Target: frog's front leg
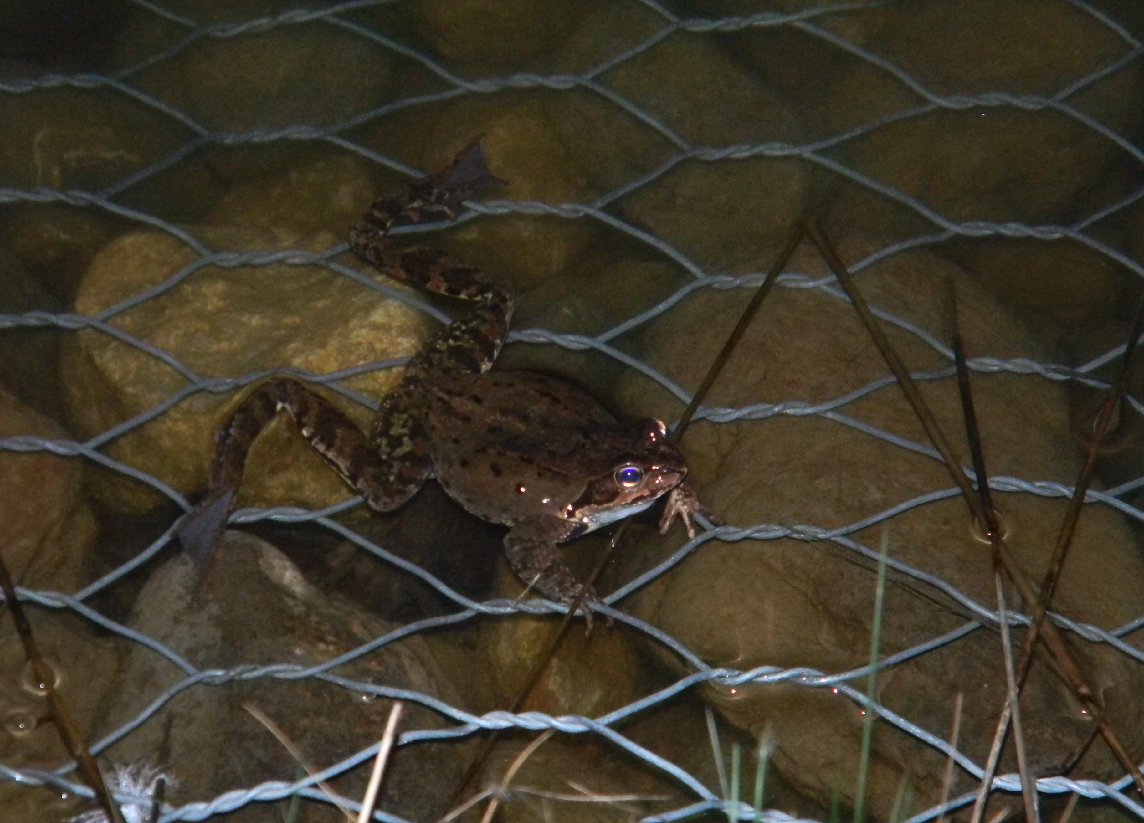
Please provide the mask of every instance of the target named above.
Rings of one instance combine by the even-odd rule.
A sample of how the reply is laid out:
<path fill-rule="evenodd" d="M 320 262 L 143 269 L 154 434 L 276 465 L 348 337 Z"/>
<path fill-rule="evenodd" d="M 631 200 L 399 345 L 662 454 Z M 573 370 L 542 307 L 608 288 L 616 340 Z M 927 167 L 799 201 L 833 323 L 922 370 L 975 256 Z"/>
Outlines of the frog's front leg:
<path fill-rule="evenodd" d="M 217 443 L 208 492 L 179 528 L 179 539 L 198 564 L 204 564 L 224 531 L 243 476 L 247 455 L 259 434 L 279 412 L 286 412 L 298 431 L 330 466 L 352 487 L 364 496 L 368 505 L 380 511 L 392 511 L 410 498 L 430 475 L 431 466 L 423 440 L 414 426 L 397 423 L 412 418 L 403 386 L 387 397 L 379 413 L 378 432 L 391 429 L 401 435 L 379 436 L 373 441 L 347 416 L 330 402 L 294 379 L 278 378 L 261 384 L 246 397 L 216 437 Z"/>
<path fill-rule="evenodd" d="M 694 538 L 697 534 L 694 517 L 697 513 L 703 516 L 716 527 L 726 525 L 724 520 L 700 502 L 688 479 L 685 479 L 668 493 L 663 511 L 659 521 L 659 534 L 666 534 L 672 524 L 677 517 L 682 520 L 689 538 Z"/>
<path fill-rule="evenodd" d="M 506 555 L 513 570 L 526 586 L 555 601 L 570 605 L 585 587 L 563 560 L 558 544 L 576 536 L 576 525 L 551 517 L 517 522 L 510 530 L 504 540 Z M 593 590 L 588 589 L 581 606 L 589 620 L 591 606 L 601 601 Z"/>

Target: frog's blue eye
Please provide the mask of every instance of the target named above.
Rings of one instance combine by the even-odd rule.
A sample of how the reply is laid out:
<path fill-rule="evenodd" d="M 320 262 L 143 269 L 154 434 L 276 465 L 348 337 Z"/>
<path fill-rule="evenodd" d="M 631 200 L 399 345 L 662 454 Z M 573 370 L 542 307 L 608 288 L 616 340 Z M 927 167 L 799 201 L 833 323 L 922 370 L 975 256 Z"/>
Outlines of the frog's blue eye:
<path fill-rule="evenodd" d="M 632 489 L 641 485 L 644 478 L 644 472 L 640 467 L 629 464 L 624 464 L 616 469 L 614 473 L 614 477 L 617 483 L 622 487 L 626 489 Z"/>

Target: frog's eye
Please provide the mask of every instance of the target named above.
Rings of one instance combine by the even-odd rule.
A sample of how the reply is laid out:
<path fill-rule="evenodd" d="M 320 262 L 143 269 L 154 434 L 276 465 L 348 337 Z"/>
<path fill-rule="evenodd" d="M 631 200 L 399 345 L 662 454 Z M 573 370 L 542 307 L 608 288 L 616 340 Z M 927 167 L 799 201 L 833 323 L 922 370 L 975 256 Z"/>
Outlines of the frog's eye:
<path fill-rule="evenodd" d="M 614 470 L 614 478 L 618 485 L 625 489 L 633 489 L 638 487 L 643 483 L 644 477 L 644 471 L 640 467 L 630 464 L 623 464 Z"/>

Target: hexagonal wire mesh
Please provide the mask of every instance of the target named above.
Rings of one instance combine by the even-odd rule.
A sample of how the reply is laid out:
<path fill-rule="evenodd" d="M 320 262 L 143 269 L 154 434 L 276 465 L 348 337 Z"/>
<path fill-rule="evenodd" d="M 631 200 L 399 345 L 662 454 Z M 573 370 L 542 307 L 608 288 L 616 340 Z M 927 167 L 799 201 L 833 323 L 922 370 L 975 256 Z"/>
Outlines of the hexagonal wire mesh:
<path fill-rule="evenodd" d="M 268 366 L 213 370 L 161 331 L 207 307 L 169 308 L 179 288 L 214 277 L 233 280 L 272 265 L 368 286 L 371 300 L 394 297 L 425 312 L 434 310 L 343 263 L 344 242 L 314 229 L 344 233 L 385 168 L 389 184 L 426 170 L 482 130 L 492 167 L 513 182 L 505 197 L 472 204 L 472 224 L 494 239 L 460 239 L 475 260 L 503 266 L 525 296 L 573 306 L 572 318 L 535 309 L 542 326 L 515 330 L 509 341 L 596 355 L 605 384 L 615 378 L 624 407 L 677 417 L 699 379 L 680 347 L 709 359 L 739 303 L 697 303 L 711 295 L 746 296 L 802 215 L 821 214 L 862 280 L 882 264 L 934 251 L 980 273 L 993 290 L 1035 317 L 1050 317 L 1048 339 L 1072 355 L 1073 366 L 1001 346 L 969 361 L 974 375 L 1009 375 L 1031 400 L 1044 384 L 1103 389 L 1124 346 L 1102 330 L 1125 325 L 1117 308 L 1138 290 L 1140 188 L 1138 11 L 1125 4 L 1042 0 L 1033 14 L 1020 3 L 714 3 L 699 16 L 650 1 L 586 5 L 553 1 L 540 10 L 483 4 L 356 2 L 239 18 L 241 3 L 223 21 L 187 2 L 124 6 L 122 38 L 96 72 L 59 74 L 25 69 L 0 83 L 10 135 L 5 163 L 6 238 L 28 267 L 75 273 L 67 310 L 10 311 L 0 317 L 8 336 L 53 329 L 82 357 L 68 377 L 107 367 L 99 346 L 127 346 L 147 362 L 112 388 L 62 391 L 75 438 L 26 434 L 0 438 L 3 453 L 65 456 L 130 482 L 108 485 L 135 514 L 163 499 L 186 509 L 205 476 L 201 454 L 176 472 L 177 452 L 138 462 L 116 447 L 185 404 L 258 382 Z M 405 728 L 401 745 L 507 727 L 596 733 L 646 764 L 690 798 L 640 819 L 682 819 L 722 807 L 719 789 L 627 736 L 622 724 L 706 683 L 725 689 L 783 683 L 800 690 L 832 690 L 864 706 L 865 667 L 793 665 L 780 653 L 735 666 L 649 606 L 616 618 L 682 664 L 666 685 L 598 716 L 471 712 L 430 695 L 374 683 L 375 692 L 429 706 L 446 728 Z M 855 491 L 818 477 L 789 497 L 821 496 L 825 510 L 789 510 L 747 483 L 786 469 L 753 452 L 745 473 L 693 449 L 699 488 L 709 479 L 732 524 L 662 556 L 608 599 L 615 606 L 709 554 L 793 538 L 869 561 L 878 551 L 862 530 L 899 525 L 955 496 L 941 475 L 899 476 L 907 493 L 871 498 L 843 517 L 829 500 Z M 96 755 L 163 716 L 170 704 L 197 685 L 266 678 L 331 678 L 328 666 L 244 666 L 208 671 L 94 606 L 172 544 L 176 523 L 168 521 L 159 536 L 107 573 L 61 590 L 25 586 L 20 595 L 50 613 L 68 612 L 181 668 L 177 683 L 141 697 L 137 716 L 93 744 Z M 743 389 L 716 396 L 697 417 L 735 438 L 758 423 L 816 421 L 846 428 L 875 447 L 933 457 L 914 430 L 866 419 L 863 405 L 894 390 L 881 364 L 851 386 L 827 375 L 823 392 L 744 379 Z M 963 618 L 897 643 L 883 670 L 930 655 L 999 624 L 994 602 L 907 552 L 891 566 L 901 580 L 948 595 Z M 243 510 L 237 519 L 310 520 L 427 580 L 454 605 L 447 615 L 410 624 L 350 654 L 363 657 L 408 635 L 521 608 L 501 600 L 475 603 L 331 518 L 347 506 Z M 916 306 L 898 300 L 891 280 L 865 280 L 882 321 L 929 358 L 918 378 L 949 387 L 954 375 L 941 323 L 919 321 Z M 314 798 L 316 778 L 282 778 L 168 810 L 161 820 L 194 820 L 300 791 Z M 392 348 L 329 367 L 281 359 L 353 400 L 376 406 L 356 377 L 385 374 L 405 360 Z M 1094 626 L 1087 615 L 1057 614 L 1058 625 L 1139 667 L 1144 660 L 1132 637 L 1144 614 Z M 946 743 L 931 719 L 880 703 L 877 715 L 973 779 L 982 763 Z M 1005 498 L 1067 499 L 1072 486 L 1032 457 L 990 481 Z M 795 327 L 846 303 L 834 279 L 798 257 L 781 279 L 779 293 L 817 295 Z M 1045 771 L 1038 784 L 1045 793 L 1109 799 L 1129 814 L 1144 816 L 1127 778 L 1075 780 Z M 1087 496 L 1088 508 L 1144 522 L 1130 501 L 1144 477 L 1130 460 L 1127 472 Z M 71 766 L 46 771 L 15 760 L 0 765 L 3 781 L 85 792 Z M 619 260 L 651 268 L 611 316 L 613 285 L 584 272 Z M 552 298 L 536 284 L 571 268 L 586 280 Z M 68 213 L 96 216 L 90 238 L 66 234 Z M 50 207 L 55 234 L 37 246 L 34 210 Z M 756 580 L 756 595 L 730 588 L 728 598 L 744 612 L 768 596 Z M 911 817 L 922 821 L 967 804 L 967 793 Z M 122 391 L 106 414 L 74 407 Z M 332 776 L 370 754 L 367 750 L 321 767 Z M 93 297 L 88 289 L 99 265 L 114 272 Z M 273 285 L 261 280 L 255 298 L 274 303 Z M 219 329 L 193 325 L 181 344 Z M 1140 415 L 1140 400 L 1130 395 L 1121 416 Z M 239 226 L 262 234 L 228 234 L 214 226 Z M 145 275 L 120 271 L 144 256 Z M 158 368 L 154 393 L 137 386 Z M 997 787 L 1014 793 L 1017 779 L 1005 774 Z M 148 306 L 164 306 L 142 321 L 130 318 Z M 1044 285 L 1052 267 L 1070 271 Z M 251 319 L 256 336 L 275 334 Z M 248 323 L 239 312 L 220 325 Z"/>

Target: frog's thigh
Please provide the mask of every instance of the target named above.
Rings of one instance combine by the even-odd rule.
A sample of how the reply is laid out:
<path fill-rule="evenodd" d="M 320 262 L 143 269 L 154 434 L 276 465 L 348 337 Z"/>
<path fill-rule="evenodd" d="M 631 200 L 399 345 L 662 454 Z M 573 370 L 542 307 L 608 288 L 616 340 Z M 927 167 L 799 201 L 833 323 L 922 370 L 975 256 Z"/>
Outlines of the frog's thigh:
<path fill-rule="evenodd" d="M 363 495 L 370 506 L 380 511 L 391 511 L 410 499 L 432 474 L 432 462 L 428 452 L 425 435 L 419 419 L 423 412 L 415 401 L 419 390 L 416 381 L 407 380 L 385 397 L 374 420 L 371 437 L 363 446 L 355 446 L 355 460 L 359 460 L 357 478 L 348 480 Z"/>
<path fill-rule="evenodd" d="M 298 381 L 287 379 L 276 379 L 262 385 L 240 408 L 233 418 L 228 430 L 244 430 L 242 417 L 248 408 L 250 416 L 264 416 L 268 400 L 276 411 L 286 411 L 299 432 L 316 452 L 351 486 L 362 494 L 370 506 L 381 511 L 389 511 L 401 505 L 417 491 L 429 474 L 429 466 L 422 449 L 412 448 L 401 455 L 383 454 L 357 424 L 333 404 Z"/>
<path fill-rule="evenodd" d="M 542 524 L 527 522 L 514 526 L 505 537 L 504 544 L 507 557 L 512 568 L 525 584 L 548 598 L 569 604 L 584 586 L 564 563 L 557 543 L 569 538 L 571 530 L 568 524 L 554 518 Z"/>

